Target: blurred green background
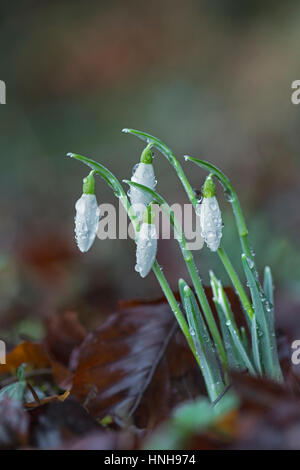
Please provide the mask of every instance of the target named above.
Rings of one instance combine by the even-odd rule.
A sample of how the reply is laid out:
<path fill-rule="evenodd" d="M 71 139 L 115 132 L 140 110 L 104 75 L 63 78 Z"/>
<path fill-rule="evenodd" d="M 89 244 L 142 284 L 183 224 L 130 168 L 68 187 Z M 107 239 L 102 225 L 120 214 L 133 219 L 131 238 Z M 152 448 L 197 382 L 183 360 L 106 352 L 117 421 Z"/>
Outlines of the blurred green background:
<path fill-rule="evenodd" d="M 146 131 L 161 138 L 181 157 L 185 153 L 209 160 L 229 175 L 239 195 L 250 229 L 250 237 L 261 270 L 266 263 L 272 267 L 276 281 L 279 310 L 284 316 L 293 304 L 299 305 L 300 262 L 299 241 L 300 212 L 298 208 L 299 200 L 300 108 L 291 103 L 291 82 L 300 78 L 299 40 L 300 6 L 296 1 L 255 1 L 211 0 L 183 1 L 173 0 L 144 2 L 136 1 L 32 1 L 18 2 L 0 1 L 1 78 L 7 85 L 7 104 L 0 106 L 1 170 L 0 174 L 1 212 L 0 333 L 12 332 L 39 336 L 40 330 L 36 319 L 67 309 L 75 309 L 86 319 L 111 310 L 120 298 L 160 296 L 160 290 L 152 273 L 143 281 L 134 270 L 135 248 L 133 241 L 108 240 L 96 243 L 86 256 L 77 252 L 73 236 L 74 204 L 81 192 L 81 180 L 86 174 L 86 168 L 64 156 L 71 151 L 90 156 L 108 167 L 121 179 L 129 177 L 143 147 L 140 141 L 120 133 L 124 126 Z M 162 156 L 157 156 L 155 163 L 159 192 L 171 202 L 188 202 L 174 172 Z M 179 274 L 187 277 L 175 242 L 161 241 L 158 258 L 175 289 Z M 224 243 L 236 266 L 240 270 L 240 250 L 230 207 L 220 191 L 221 206 L 224 212 Z M 227 284 L 227 278 L 217 256 L 204 249 L 196 255 L 201 277 L 207 282 L 207 272 L 211 267 Z M 189 163 L 184 168 L 194 188 L 200 188 L 205 174 Z M 98 182 L 97 197 L 99 202 L 115 202 L 110 190 Z"/>

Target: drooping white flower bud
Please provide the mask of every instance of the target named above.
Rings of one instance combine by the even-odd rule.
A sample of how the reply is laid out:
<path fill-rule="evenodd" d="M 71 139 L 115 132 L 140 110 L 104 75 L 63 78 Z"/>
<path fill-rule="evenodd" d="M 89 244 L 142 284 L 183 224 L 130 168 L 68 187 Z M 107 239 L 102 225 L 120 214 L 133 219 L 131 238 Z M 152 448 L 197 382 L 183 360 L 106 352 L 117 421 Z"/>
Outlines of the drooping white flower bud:
<path fill-rule="evenodd" d="M 140 161 L 141 162 L 135 165 L 131 179 L 133 182 L 144 185 L 153 190 L 155 189 L 157 182 L 155 178 L 154 171 L 152 163 L 152 158 L 151 147 L 149 144 L 142 153 Z M 141 221 L 143 217 L 144 212 L 147 206 L 152 200 L 151 195 L 146 194 L 141 190 L 137 188 L 131 187 L 129 193 L 129 197 L 134 211 L 139 220 Z"/>
<path fill-rule="evenodd" d="M 135 270 L 140 274 L 142 278 L 146 277 L 152 268 L 154 262 L 156 258 L 157 248 L 157 234 L 155 225 L 153 222 L 153 214 L 151 210 L 151 207 L 147 207 L 146 212 L 145 210 L 144 220 L 138 233 L 137 241 L 136 258 L 136 263 Z"/>
<path fill-rule="evenodd" d="M 94 242 L 97 232 L 99 222 L 100 212 L 95 194 L 95 183 L 93 174 L 93 170 L 83 181 L 83 194 L 77 201 L 75 205 L 76 212 L 75 221 L 75 236 L 78 247 L 81 252 L 87 252 Z"/>
<path fill-rule="evenodd" d="M 201 230 L 201 234 L 211 251 L 216 251 L 219 247 L 222 236 L 222 226 L 223 228 L 221 213 L 218 202 L 215 196 L 215 186 L 213 181 L 211 175 L 209 175 L 206 180 L 203 187 L 203 199 L 197 211 L 200 216 Z"/>

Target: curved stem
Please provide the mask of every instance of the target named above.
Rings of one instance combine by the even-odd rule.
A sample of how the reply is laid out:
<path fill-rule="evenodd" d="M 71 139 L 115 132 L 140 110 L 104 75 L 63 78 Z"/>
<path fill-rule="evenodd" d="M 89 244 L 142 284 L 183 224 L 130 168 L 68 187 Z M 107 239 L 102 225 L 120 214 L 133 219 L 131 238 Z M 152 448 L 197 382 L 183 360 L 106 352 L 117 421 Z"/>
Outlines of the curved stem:
<path fill-rule="evenodd" d="M 195 208 L 197 205 L 197 199 L 193 190 L 189 182 L 186 177 L 181 165 L 174 154 L 169 147 L 164 144 L 161 140 L 147 133 L 143 132 L 133 129 L 123 128 L 122 132 L 134 135 L 145 141 L 149 144 L 151 144 L 159 150 L 168 160 L 174 168 L 187 194 L 189 199 Z"/>
<path fill-rule="evenodd" d="M 190 334 L 188 325 L 175 297 L 172 290 L 169 285 L 157 261 L 155 262 L 152 269 L 157 278 L 163 292 L 167 299 L 169 304 L 182 331 L 187 340 L 190 347 L 195 357 L 198 361 L 197 355 L 196 355 L 194 343 Z"/>
<path fill-rule="evenodd" d="M 180 164 L 172 151 L 159 139 L 147 133 L 132 129 L 125 128 L 122 132 L 131 134 L 136 136 L 142 140 L 152 144 L 167 158 L 175 170 L 185 190 L 187 195 L 195 210 L 197 209 L 198 202 L 194 192 Z M 239 235 L 240 237 L 243 250 L 250 259 L 252 259 L 251 251 L 249 247 L 247 235 L 248 235 L 248 231 L 237 196 L 229 180 L 222 172 L 212 165 L 208 163 L 206 169 L 209 169 L 222 183 L 226 188 L 234 202 L 232 201 L 234 213 L 237 221 Z M 220 252 L 218 249 L 218 254 L 240 298 L 242 304 L 246 312 L 252 316 L 253 312 L 251 304 L 239 278 L 230 261 L 224 249 Z M 186 159 L 196 162 L 192 157 L 186 157 Z"/>
<path fill-rule="evenodd" d="M 95 161 L 83 156 L 72 153 L 67 156 L 69 156 L 78 160 L 84 163 L 94 170 L 96 174 L 97 174 L 103 178 L 113 190 L 115 195 L 121 200 L 121 202 L 127 213 L 136 233 L 139 231 L 139 222 L 133 210 L 125 192 L 122 186 L 116 177 L 107 168 Z M 157 261 L 155 261 L 152 269 L 161 287 L 163 292 L 167 299 L 171 309 L 198 363 L 199 360 L 196 354 L 194 343 L 190 334 L 188 325 L 182 312 L 170 287 L 168 282 L 163 273 L 162 270 Z"/>

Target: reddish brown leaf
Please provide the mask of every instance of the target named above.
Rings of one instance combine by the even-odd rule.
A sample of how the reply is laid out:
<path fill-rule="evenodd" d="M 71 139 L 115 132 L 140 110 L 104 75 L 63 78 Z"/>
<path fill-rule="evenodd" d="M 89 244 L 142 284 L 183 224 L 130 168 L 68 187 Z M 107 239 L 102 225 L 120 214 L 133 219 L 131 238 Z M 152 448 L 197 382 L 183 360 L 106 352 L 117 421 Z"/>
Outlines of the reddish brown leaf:
<path fill-rule="evenodd" d="M 72 311 L 67 311 L 60 315 L 54 315 L 49 318 L 47 326 L 47 334 L 44 342 L 48 351 L 50 352 L 52 357 L 57 361 L 66 366 L 68 366 L 71 353 L 75 347 L 79 346 L 86 336 L 87 333 L 85 329 L 79 322 L 77 313 Z"/>
<path fill-rule="evenodd" d="M 244 374 L 236 373 L 232 375 L 233 387 L 241 400 L 241 404 L 237 427 L 238 432 L 231 446 L 238 449 L 300 449 L 300 398 L 295 396 L 285 385 L 278 384 L 266 379 L 257 378 Z"/>
<path fill-rule="evenodd" d="M 173 316 L 168 305 L 164 300 L 146 303 L 134 301 L 122 304 L 121 311 L 112 315 L 98 330 L 89 334 L 72 358 L 77 364 L 71 394 L 80 400 L 93 416 L 100 418 L 112 414 L 116 420 L 122 420 L 134 415 L 136 424 L 141 427 L 150 427 L 168 415 L 171 408 L 179 402 L 203 391 L 199 370 L 182 334 L 178 330 Z"/>
<path fill-rule="evenodd" d="M 65 366 L 57 361 L 53 360 L 51 360 L 52 368 L 52 372 L 55 384 L 56 383 L 61 388 L 65 390 L 69 389 L 71 388 L 73 373 Z"/>

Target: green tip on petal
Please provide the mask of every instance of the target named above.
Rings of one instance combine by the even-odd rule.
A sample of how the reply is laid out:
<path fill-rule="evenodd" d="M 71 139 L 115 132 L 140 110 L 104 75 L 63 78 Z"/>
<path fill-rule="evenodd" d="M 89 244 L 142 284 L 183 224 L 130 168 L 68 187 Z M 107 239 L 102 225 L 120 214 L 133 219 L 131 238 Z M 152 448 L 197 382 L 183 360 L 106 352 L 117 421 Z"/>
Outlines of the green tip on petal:
<path fill-rule="evenodd" d="M 148 144 L 146 148 L 143 151 L 141 155 L 140 162 L 146 164 L 152 164 L 152 151 L 151 153 L 152 144 Z"/>
<path fill-rule="evenodd" d="M 90 194 L 94 195 L 95 193 L 95 180 L 94 175 L 95 171 L 93 169 L 89 174 L 88 176 L 83 179 L 83 194 Z"/>
<path fill-rule="evenodd" d="M 216 188 L 212 178 L 212 177 L 211 173 L 206 179 L 202 189 L 203 197 L 208 198 L 214 197 L 216 192 Z"/>

